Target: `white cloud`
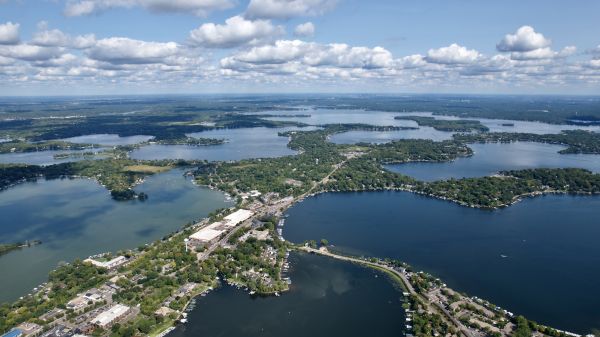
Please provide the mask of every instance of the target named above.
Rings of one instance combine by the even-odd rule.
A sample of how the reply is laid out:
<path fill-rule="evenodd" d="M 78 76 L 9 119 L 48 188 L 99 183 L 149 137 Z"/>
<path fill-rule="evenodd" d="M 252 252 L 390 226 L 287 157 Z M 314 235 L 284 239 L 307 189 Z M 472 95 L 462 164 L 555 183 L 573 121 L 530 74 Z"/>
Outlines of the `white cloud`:
<path fill-rule="evenodd" d="M 59 48 L 51 47 L 43 47 L 34 45 L 26 44 L 21 44 L 17 45 L 9 46 L 4 46 L 0 47 L 0 55 L 2 56 L 9 57 L 15 59 L 27 61 L 43 61 L 58 57 L 63 53 L 63 49 Z"/>
<path fill-rule="evenodd" d="M 480 57 L 480 53 L 476 50 L 468 49 L 455 43 L 447 47 L 443 47 L 438 49 L 430 49 L 427 54 L 426 60 L 431 63 L 444 64 L 450 65 L 451 64 L 465 64 L 474 62 Z"/>
<path fill-rule="evenodd" d="M 96 43 L 88 52 L 88 56 L 92 59 L 107 62 L 113 64 L 144 64 L 163 63 L 167 57 L 174 56 L 178 51 L 178 45 L 173 42 L 164 43 L 156 42 L 149 42 L 120 37 L 115 37 L 98 40 Z"/>
<path fill-rule="evenodd" d="M 20 25 L 17 23 L 10 22 L 10 21 L 4 24 L 0 24 L 0 45 L 10 45 L 19 43 L 20 38 L 19 37 L 19 31 Z"/>
<path fill-rule="evenodd" d="M 68 0 L 63 13 L 67 16 L 80 16 L 94 14 L 114 8 L 127 8 L 140 7 L 155 12 L 173 12 L 192 13 L 198 16 L 205 16 L 209 11 L 226 9 L 232 7 L 234 3 L 232 0 Z"/>
<path fill-rule="evenodd" d="M 251 0 L 247 9 L 246 16 L 253 18 L 278 19 L 288 19 L 293 17 L 321 15 L 335 7 L 337 0 Z"/>
<path fill-rule="evenodd" d="M 315 27 L 313 23 L 311 22 L 307 22 L 302 24 L 297 25 L 294 31 L 294 35 L 298 36 L 299 37 L 309 37 L 314 35 L 315 31 Z"/>
<path fill-rule="evenodd" d="M 511 53 L 511 58 L 514 60 L 519 60 L 523 61 L 532 60 L 540 60 L 556 58 L 563 58 L 572 55 L 576 52 L 576 47 L 572 46 L 568 46 L 559 52 L 553 51 L 550 47 L 535 49 L 530 51 L 524 52 L 515 52 Z"/>
<path fill-rule="evenodd" d="M 394 61 L 390 52 L 383 48 L 379 47 L 372 48 L 362 47 L 354 47 L 344 44 L 325 44 L 312 43 L 296 40 L 280 40 L 271 45 L 255 47 L 247 51 L 243 51 L 222 60 L 221 65 L 225 67 L 239 66 L 241 63 L 261 65 L 272 64 L 282 64 L 294 61 L 307 66 L 317 67 L 322 66 L 331 66 L 343 68 L 359 68 L 372 69 L 388 67 L 392 67 Z"/>
<path fill-rule="evenodd" d="M 91 47 L 97 42 L 94 34 L 90 34 L 73 37 L 57 29 L 48 29 L 48 24 L 44 21 L 38 22 L 38 31 L 34 33 L 30 44 L 46 47 L 62 47 L 78 49 L 85 49 Z"/>
<path fill-rule="evenodd" d="M 255 21 L 247 20 L 240 16 L 235 16 L 226 20 L 224 25 L 220 25 L 212 23 L 207 23 L 190 32 L 190 41 L 196 45 L 211 48 L 229 48 L 247 44 L 253 44 L 266 39 L 274 37 L 283 33 L 283 28 L 278 26 L 273 26 L 270 21 L 264 20 L 257 20 Z"/>
<path fill-rule="evenodd" d="M 548 47 L 551 45 L 551 41 L 547 39 L 540 33 L 535 32 L 534 28 L 530 26 L 522 26 L 517 30 L 515 34 L 507 34 L 496 46 L 497 50 L 503 52 L 528 52 Z"/>

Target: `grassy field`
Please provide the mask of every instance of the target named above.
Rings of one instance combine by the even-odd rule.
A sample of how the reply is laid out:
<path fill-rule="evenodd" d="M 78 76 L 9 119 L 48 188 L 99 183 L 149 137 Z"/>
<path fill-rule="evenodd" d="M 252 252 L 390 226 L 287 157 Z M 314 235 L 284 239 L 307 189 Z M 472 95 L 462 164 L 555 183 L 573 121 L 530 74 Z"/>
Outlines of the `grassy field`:
<path fill-rule="evenodd" d="M 141 165 L 131 165 L 129 166 L 125 166 L 123 169 L 124 172 L 142 173 L 151 174 L 161 173 L 169 170 L 173 168 L 169 166 L 163 166 Z"/>

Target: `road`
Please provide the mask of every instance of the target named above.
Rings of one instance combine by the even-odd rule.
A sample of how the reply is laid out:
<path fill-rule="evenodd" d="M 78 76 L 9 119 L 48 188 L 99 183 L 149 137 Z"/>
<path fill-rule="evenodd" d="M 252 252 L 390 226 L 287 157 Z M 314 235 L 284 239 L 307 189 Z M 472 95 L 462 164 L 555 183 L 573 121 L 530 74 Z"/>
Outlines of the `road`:
<path fill-rule="evenodd" d="M 416 292 L 414 288 L 404 273 L 387 265 L 356 258 L 334 254 L 325 249 L 316 249 L 305 246 L 298 248 L 301 250 L 306 252 L 318 254 L 340 260 L 347 261 L 380 268 L 385 270 L 400 278 L 405 288 L 409 293 L 422 299 L 427 305 L 430 312 L 436 311 L 448 320 L 450 320 L 451 324 L 466 337 L 475 337 L 471 331 L 467 329 L 464 325 L 455 318 L 442 306 L 438 303 L 431 303 L 428 299 Z"/>

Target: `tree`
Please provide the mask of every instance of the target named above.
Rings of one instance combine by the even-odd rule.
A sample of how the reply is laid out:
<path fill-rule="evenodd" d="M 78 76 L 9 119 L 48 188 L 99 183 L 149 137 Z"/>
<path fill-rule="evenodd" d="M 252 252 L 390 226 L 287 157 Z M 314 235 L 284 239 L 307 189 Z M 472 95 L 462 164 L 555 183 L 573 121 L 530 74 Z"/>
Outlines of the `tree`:
<path fill-rule="evenodd" d="M 329 245 L 329 244 L 328 240 L 323 238 L 323 239 L 320 240 L 320 242 L 321 246 L 325 247 Z"/>

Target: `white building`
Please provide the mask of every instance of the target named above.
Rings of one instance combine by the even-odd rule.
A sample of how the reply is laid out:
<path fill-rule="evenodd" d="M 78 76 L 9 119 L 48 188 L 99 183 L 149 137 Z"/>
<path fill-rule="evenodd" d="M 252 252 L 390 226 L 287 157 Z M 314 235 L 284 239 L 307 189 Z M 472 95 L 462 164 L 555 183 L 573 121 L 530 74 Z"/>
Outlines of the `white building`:
<path fill-rule="evenodd" d="M 199 230 L 195 233 L 189 236 L 190 244 L 192 246 L 204 245 L 216 242 L 220 236 L 252 216 L 253 212 L 243 209 L 241 209 L 227 216 L 221 221 L 213 223 Z"/>
<path fill-rule="evenodd" d="M 119 320 L 121 319 L 129 313 L 130 309 L 129 307 L 121 304 L 116 304 L 107 310 L 101 313 L 92 320 L 91 323 L 101 328 L 106 328 L 110 327 Z"/>
<path fill-rule="evenodd" d="M 224 230 L 218 230 L 211 228 L 209 226 L 204 228 L 189 236 L 190 242 L 192 246 L 196 245 L 200 245 L 207 244 L 213 242 L 218 239 L 220 235 L 224 233 Z"/>
<path fill-rule="evenodd" d="M 234 227 L 251 217 L 253 214 L 253 212 L 248 210 L 242 209 L 241 209 L 225 217 L 223 222 L 226 226 L 230 227 Z"/>
<path fill-rule="evenodd" d="M 123 256 L 119 256 L 107 261 L 98 261 L 94 259 L 89 258 L 84 260 L 84 262 L 88 262 L 100 268 L 113 269 L 118 267 L 126 262 L 127 262 L 127 258 Z"/>

